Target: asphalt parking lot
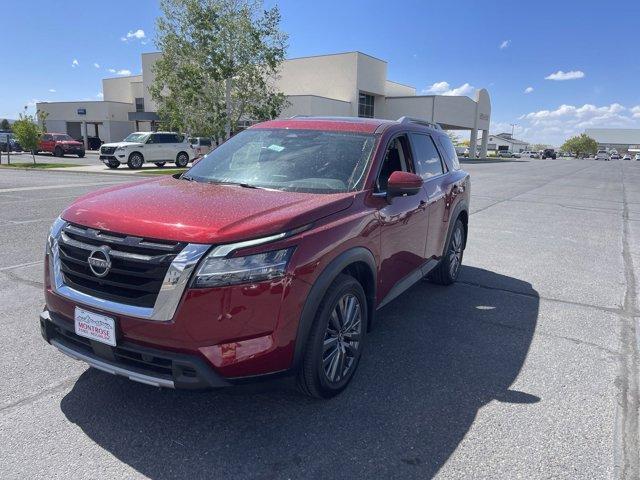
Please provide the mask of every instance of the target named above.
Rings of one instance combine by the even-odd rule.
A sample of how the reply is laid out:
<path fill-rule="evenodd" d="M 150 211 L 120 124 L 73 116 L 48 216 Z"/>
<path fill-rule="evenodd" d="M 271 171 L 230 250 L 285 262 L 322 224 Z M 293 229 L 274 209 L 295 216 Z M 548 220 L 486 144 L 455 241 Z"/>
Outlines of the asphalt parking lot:
<path fill-rule="evenodd" d="M 0 478 L 433 478 L 639 478 L 638 450 L 640 278 L 640 163 L 525 159 L 463 164 L 472 175 L 472 216 L 461 281 L 448 288 L 421 282 L 381 310 L 357 375 L 348 390 L 330 401 L 314 401 L 298 395 L 287 382 L 200 393 L 161 390 L 95 371 L 58 353 L 39 337 L 38 314 L 42 306 L 42 263 L 44 239 L 51 222 L 74 197 L 128 177 L 59 172 L 0 170 L 0 328 L 2 332 L 0 395 Z"/>

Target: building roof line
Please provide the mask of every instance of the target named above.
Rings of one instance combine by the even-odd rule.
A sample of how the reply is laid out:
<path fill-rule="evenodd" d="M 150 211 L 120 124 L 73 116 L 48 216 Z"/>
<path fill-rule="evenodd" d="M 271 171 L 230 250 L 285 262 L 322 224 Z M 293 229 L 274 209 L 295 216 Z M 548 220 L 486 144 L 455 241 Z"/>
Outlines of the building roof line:
<path fill-rule="evenodd" d="M 292 94 L 290 95 L 285 95 L 288 97 L 314 97 L 318 98 L 327 99 L 334 101 L 350 104 L 352 103 L 348 101 L 347 101 L 319 95 L 311 94 Z"/>

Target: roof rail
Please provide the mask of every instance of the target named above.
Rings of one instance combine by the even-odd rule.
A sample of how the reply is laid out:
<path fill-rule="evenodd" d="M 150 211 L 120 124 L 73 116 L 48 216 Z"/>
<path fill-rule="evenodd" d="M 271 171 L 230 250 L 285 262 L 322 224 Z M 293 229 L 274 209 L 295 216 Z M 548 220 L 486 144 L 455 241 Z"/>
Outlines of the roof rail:
<path fill-rule="evenodd" d="M 307 115 L 295 114 L 297 115 L 294 115 L 288 118 L 291 118 L 289 119 L 299 118 L 310 117 Z"/>
<path fill-rule="evenodd" d="M 397 121 L 402 124 L 410 123 L 414 123 L 426 126 L 432 128 L 440 130 L 442 130 L 441 126 L 437 123 L 419 119 L 405 116 L 401 116 Z"/>

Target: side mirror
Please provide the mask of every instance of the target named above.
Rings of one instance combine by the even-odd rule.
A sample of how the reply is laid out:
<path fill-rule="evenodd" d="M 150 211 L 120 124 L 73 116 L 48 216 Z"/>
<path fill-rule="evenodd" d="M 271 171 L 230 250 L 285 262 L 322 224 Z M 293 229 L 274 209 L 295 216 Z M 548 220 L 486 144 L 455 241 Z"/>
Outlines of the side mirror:
<path fill-rule="evenodd" d="M 196 165 L 199 162 L 203 159 L 203 156 L 202 156 L 195 158 L 192 162 L 192 166 Z"/>
<path fill-rule="evenodd" d="M 387 187 L 387 197 L 391 199 L 395 197 L 416 195 L 419 192 L 423 185 L 423 179 L 418 175 L 413 173 L 400 171 L 395 171 L 389 176 Z"/>

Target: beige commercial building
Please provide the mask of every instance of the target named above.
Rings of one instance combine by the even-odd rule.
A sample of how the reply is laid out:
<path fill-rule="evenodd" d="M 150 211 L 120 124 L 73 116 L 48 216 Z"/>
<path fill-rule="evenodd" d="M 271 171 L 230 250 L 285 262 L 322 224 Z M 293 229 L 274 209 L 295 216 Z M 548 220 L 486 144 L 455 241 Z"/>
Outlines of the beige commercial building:
<path fill-rule="evenodd" d="M 479 132 L 485 140 L 480 147 L 480 156 L 486 155 L 491 109 L 489 94 L 485 89 L 477 90 L 474 99 L 464 96 L 418 95 L 415 87 L 392 81 L 387 78 L 387 62 L 360 52 L 341 53 L 289 59 L 283 62 L 276 87 L 286 95 L 289 104 L 281 114 L 282 118 L 297 115 L 354 116 L 393 119 L 408 116 L 436 123 L 448 130 L 468 130 L 470 134 L 470 151 L 474 153 Z M 154 81 L 153 65 L 161 53 L 142 54 L 142 75 L 103 79 L 103 100 L 91 102 L 45 102 L 37 104 L 37 108 L 48 113 L 47 126 L 48 131 L 66 132 L 75 137 L 98 136 L 104 141 L 118 141 L 132 131 L 156 129 L 158 124 L 157 107 L 151 98 L 148 88 Z"/>

